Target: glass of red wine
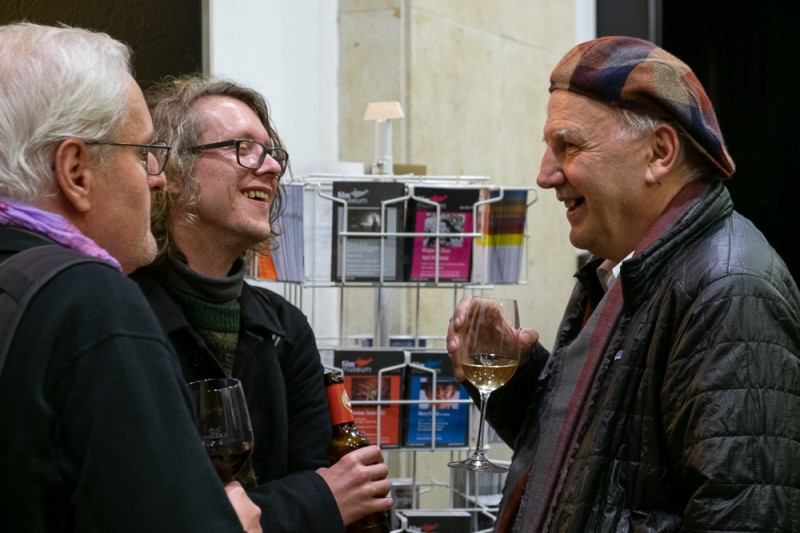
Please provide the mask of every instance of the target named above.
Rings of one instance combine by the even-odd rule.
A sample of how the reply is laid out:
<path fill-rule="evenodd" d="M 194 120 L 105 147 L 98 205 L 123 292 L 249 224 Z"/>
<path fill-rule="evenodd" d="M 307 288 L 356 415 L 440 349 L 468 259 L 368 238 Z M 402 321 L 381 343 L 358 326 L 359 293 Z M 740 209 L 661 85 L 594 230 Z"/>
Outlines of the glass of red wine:
<path fill-rule="evenodd" d="M 224 483 L 232 482 L 245 465 L 252 451 L 254 442 L 252 427 L 244 394 L 240 380 L 233 378 L 214 378 L 187 383 L 191 398 L 193 413 L 198 430 L 206 450 L 219 476 Z"/>

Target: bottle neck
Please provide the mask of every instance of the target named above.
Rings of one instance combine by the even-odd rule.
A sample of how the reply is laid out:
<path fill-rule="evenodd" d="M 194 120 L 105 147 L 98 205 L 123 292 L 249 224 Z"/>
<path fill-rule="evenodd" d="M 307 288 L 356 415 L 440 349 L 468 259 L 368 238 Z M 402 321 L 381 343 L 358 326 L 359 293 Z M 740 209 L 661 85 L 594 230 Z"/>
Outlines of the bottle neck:
<path fill-rule="evenodd" d="M 334 383 L 326 386 L 326 391 L 330 412 L 331 422 L 334 426 L 354 421 L 352 410 L 350 403 L 349 397 L 343 383 Z"/>

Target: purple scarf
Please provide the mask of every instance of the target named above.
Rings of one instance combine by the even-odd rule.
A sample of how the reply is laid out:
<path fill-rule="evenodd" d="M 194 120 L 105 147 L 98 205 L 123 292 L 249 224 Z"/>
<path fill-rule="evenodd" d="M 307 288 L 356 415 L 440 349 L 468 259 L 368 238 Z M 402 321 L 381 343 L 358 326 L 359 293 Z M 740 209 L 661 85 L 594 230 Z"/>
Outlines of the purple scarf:
<path fill-rule="evenodd" d="M 14 201 L 7 198 L 0 198 L 0 226 L 20 227 L 48 237 L 59 244 L 87 255 L 104 261 L 121 270 L 119 262 L 91 239 L 84 235 L 73 225 L 60 215 L 42 210 L 32 206 Z"/>

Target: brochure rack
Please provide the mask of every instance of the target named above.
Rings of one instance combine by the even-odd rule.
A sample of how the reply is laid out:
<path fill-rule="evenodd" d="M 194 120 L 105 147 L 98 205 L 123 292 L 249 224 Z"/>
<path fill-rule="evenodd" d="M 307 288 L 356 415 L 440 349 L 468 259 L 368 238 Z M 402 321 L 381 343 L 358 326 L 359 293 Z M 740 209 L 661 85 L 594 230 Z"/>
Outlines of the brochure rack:
<path fill-rule="evenodd" d="M 331 354 L 334 348 L 360 346 L 387 347 L 401 336 L 406 349 L 403 363 L 380 370 L 379 379 L 383 373 L 404 369 L 430 373 L 435 388 L 437 378 L 435 370 L 411 362 L 410 352 L 444 347 L 445 331 L 433 336 L 421 336 L 421 323 L 427 318 L 422 315 L 420 302 L 424 291 L 444 291 L 452 296 L 451 310 L 463 294 L 485 294 L 496 286 L 484 280 L 447 281 L 440 279 L 441 240 L 454 237 L 476 241 L 485 237 L 479 215 L 482 207 L 503 200 L 506 190 L 527 190 L 524 231 L 522 235 L 517 285 L 528 284 L 528 217 L 530 208 L 538 199 L 533 187 L 504 187 L 491 185 L 485 176 L 352 175 L 332 174 L 311 174 L 293 182 L 302 187 L 306 200 L 305 225 L 305 274 L 303 282 L 267 282 L 250 278 L 249 283 L 262 284 L 282 294 L 306 313 L 316 334 L 325 368 L 340 371 L 333 363 Z M 388 231 L 382 226 L 379 231 L 355 231 L 340 224 L 336 238 L 341 244 L 341 271 L 338 280 L 332 282 L 331 269 L 332 246 L 336 246 L 331 229 L 334 209 L 344 210 L 343 220 L 348 220 L 348 202 L 332 195 L 332 183 L 337 182 L 362 182 L 371 180 L 405 183 L 406 195 L 381 200 L 380 221 L 387 220 L 387 210 L 410 201 L 428 205 L 436 218 L 437 229 L 443 214 L 439 204 L 416 194 L 416 189 L 424 187 L 479 188 L 493 193 L 472 205 L 472 224 L 459 232 L 425 231 Z M 502 477 L 495 474 L 475 474 L 451 471 L 449 481 L 432 480 L 418 483 L 417 454 L 425 452 L 442 452 L 445 448 L 437 447 L 436 430 L 437 409 L 432 409 L 431 438 L 429 447 L 383 449 L 385 454 L 403 454 L 406 468 L 412 471 L 403 489 L 411 492 L 403 508 L 419 509 L 419 494 L 434 487 L 450 490 L 449 507 L 435 512 L 452 511 L 456 515 L 468 512 L 471 517 L 471 531 L 490 531 L 496 514 Z M 421 281 L 390 281 L 385 279 L 385 245 L 389 238 L 398 239 L 426 238 L 435 240 L 435 267 L 433 279 Z M 366 237 L 377 238 L 380 248 L 378 274 L 375 281 L 349 281 L 346 248 L 350 242 Z M 345 303 L 347 294 L 356 291 L 372 296 L 372 335 L 364 335 L 350 331 L 353 311 Z M 406 299 L 413 301 L 410 323 L 405 328 L 409 333 L 393 332 L 386 319 L 388 301 L 392 299 L 391 291 L 402 291 Z M 420 404 L 421 399 L 390 400 L 383 398 L 379 386 L 376 400 L 362 401 L 352 400 L 353 405 L 375 406 Z M 449 458 L 443 457 L 442 463 L 468 456 L 472 447 L 446 448 Z M 393 523 L 394 532 L 410 531 L 409 518 L 396 512 Z M 470 398 L 455 399 L 426 399 L 426 404 L 459 403 L 473 404 Z M 376 412 L 378 438 L 381 443 L 381 421 L 378 408 Z M 323 332 L 333 319 L 336 323 L 336 332 Z M 405 496 L 395 493 L 395 508 Z"/>

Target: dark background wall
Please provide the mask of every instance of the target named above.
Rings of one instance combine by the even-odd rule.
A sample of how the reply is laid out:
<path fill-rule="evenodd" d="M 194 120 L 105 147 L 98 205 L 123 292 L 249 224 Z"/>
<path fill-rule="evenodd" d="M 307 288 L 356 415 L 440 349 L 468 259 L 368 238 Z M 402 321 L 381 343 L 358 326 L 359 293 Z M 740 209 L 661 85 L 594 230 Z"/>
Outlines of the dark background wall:
<path fill-rule="evenodd" d="M 202 70 L 202 23 L 201 0 L 66 0 L 0 0 L 0 24 L 23 21 L 54 25 L 61 23 L 105 32 L 131 46 L 134 52 L 135 77 L 144 88 L 165 75 L 174 75 Z"/>
<path fill-rule="evenodd" d="M 800 105 L 797 101 L 794 79 L 798 58 L 798 46 L 793 37 L 795 18 L 789 15 L 793 3 L 788 0 L 773 0 L 769 2 L 733 2 L 725 0 L 597 0 L 598 35 L 631 35 L 650 39 L 688 63 L 704 85 L 714 105 L 729 151 L 737 165 L 737 171 L 728 184 L 736 209 L 756 224 L 788 265 L 796 281 L 800 281 L 800 251 L 797 244 L 800 224 L 794 203 L 800 195 L 800 182 L 793 158 L 800 151 L 795 145 L 794 133 L 800 120 Z"/>

